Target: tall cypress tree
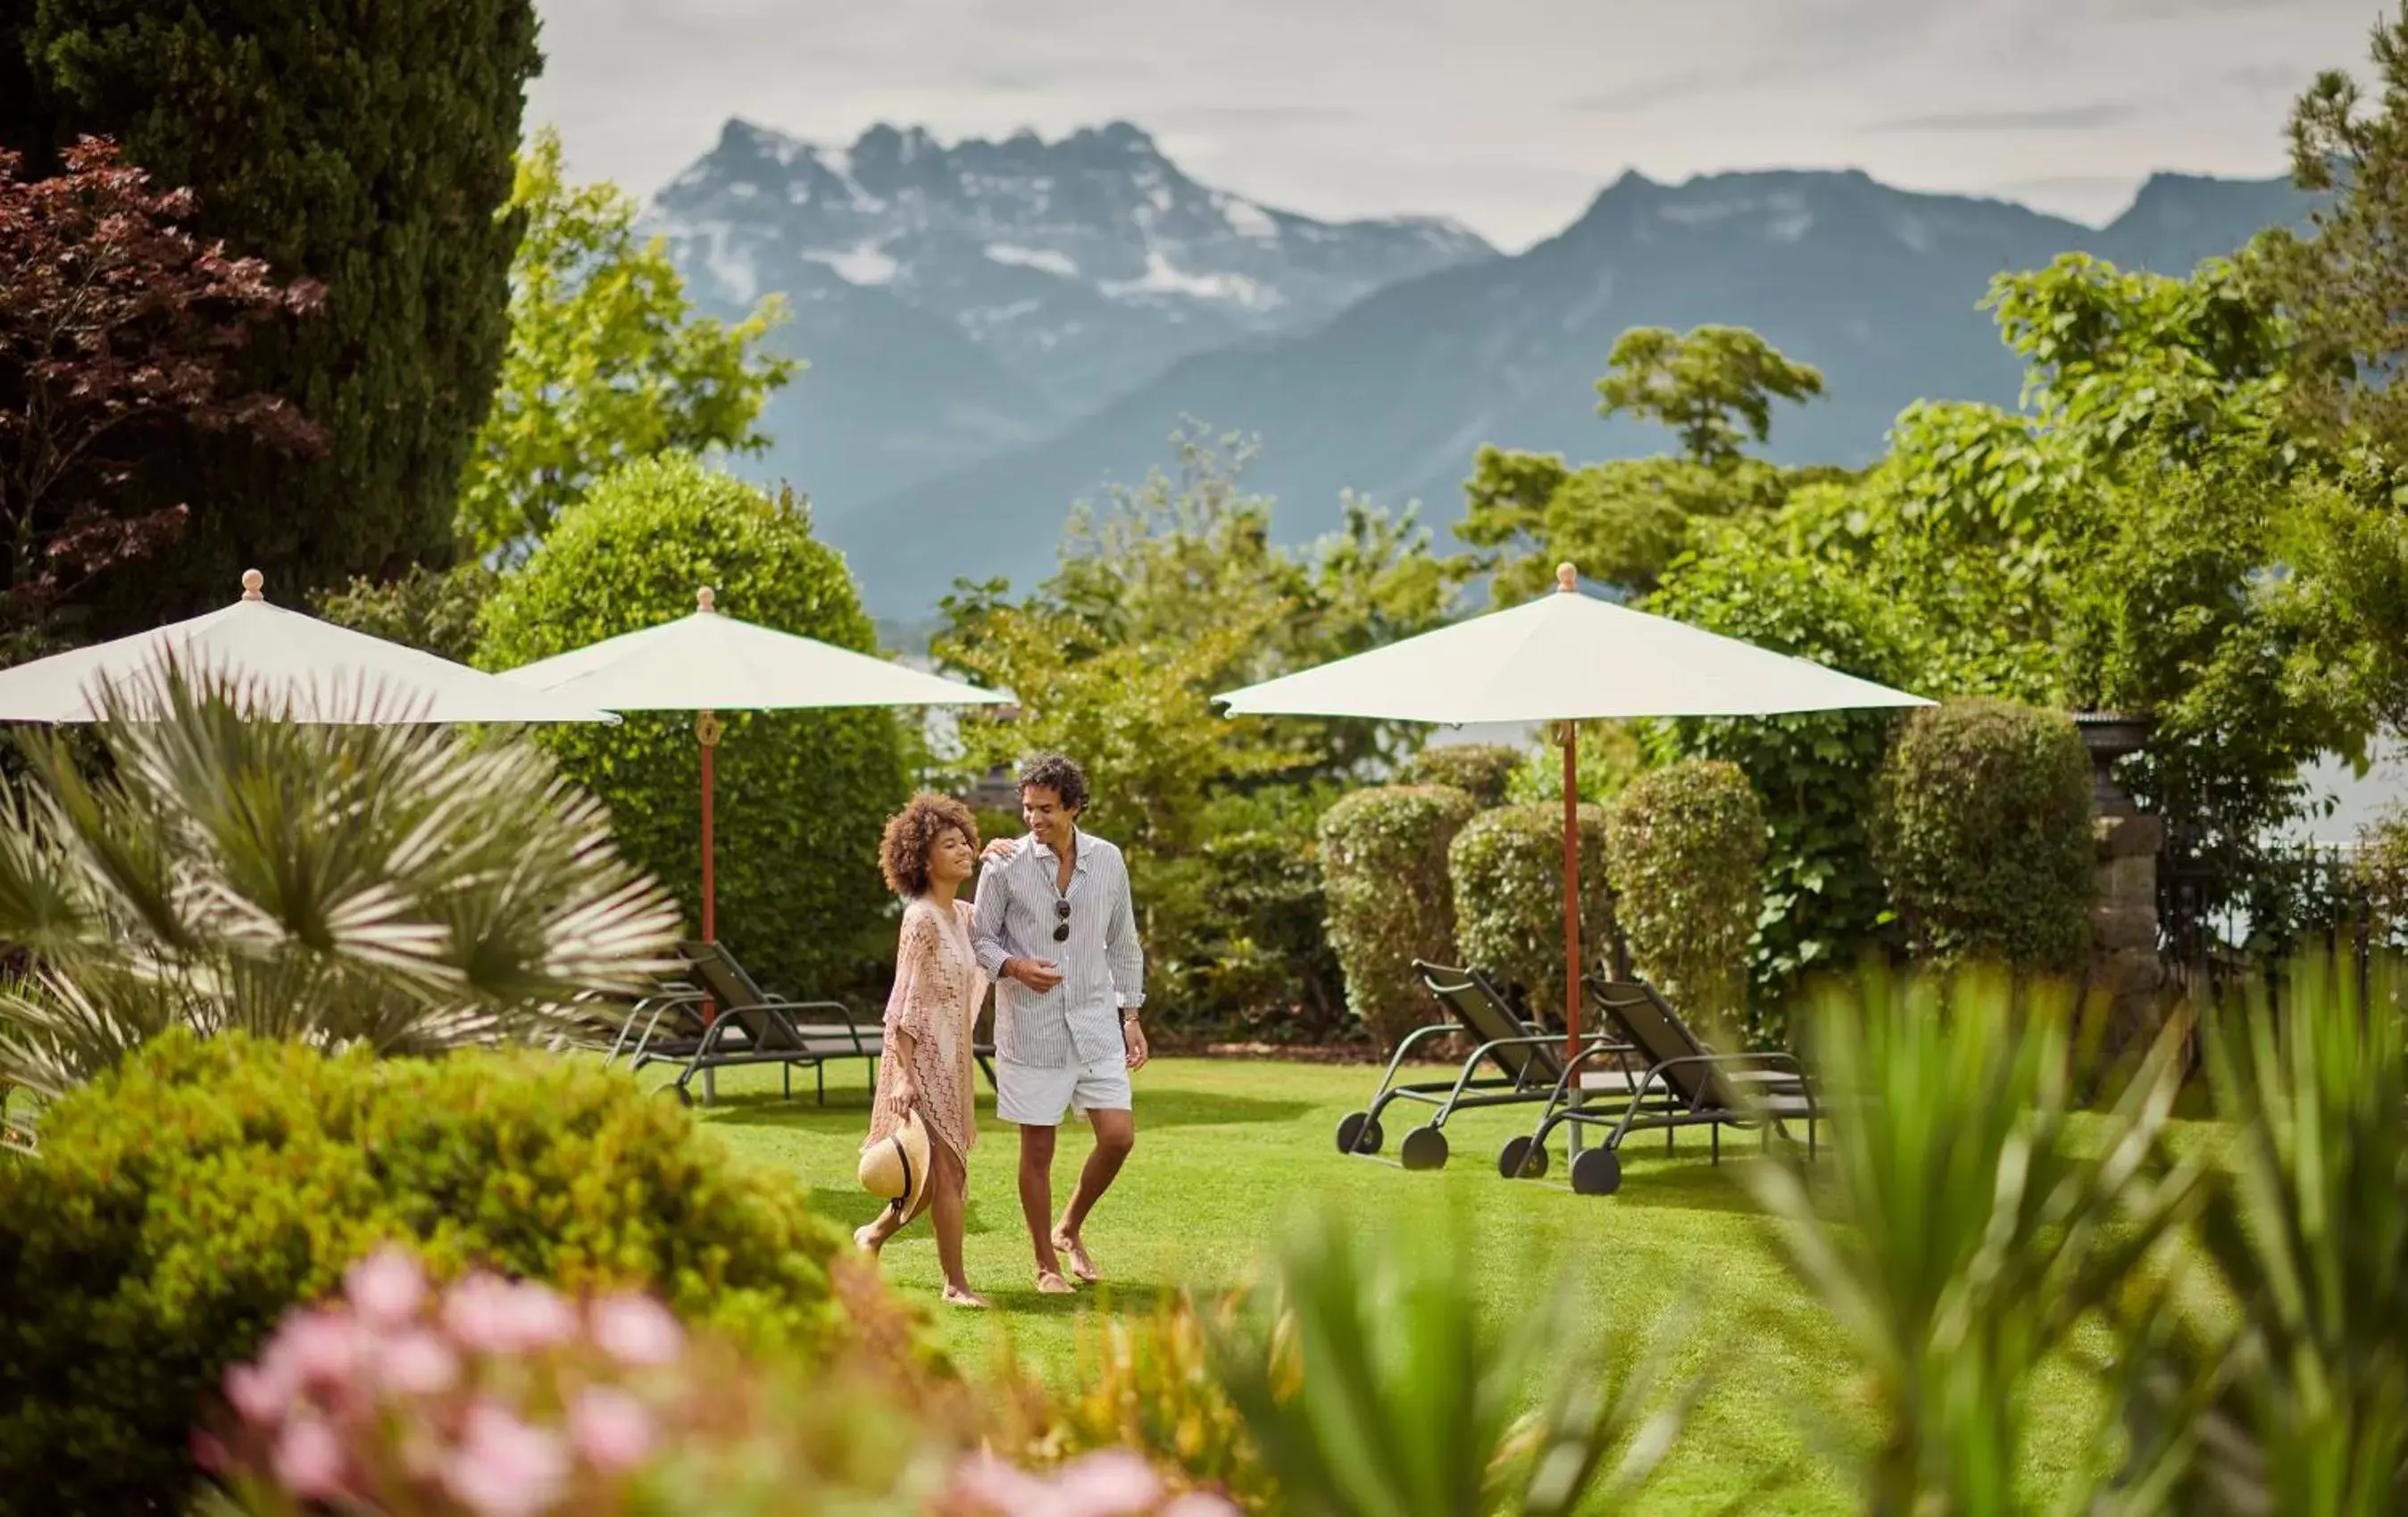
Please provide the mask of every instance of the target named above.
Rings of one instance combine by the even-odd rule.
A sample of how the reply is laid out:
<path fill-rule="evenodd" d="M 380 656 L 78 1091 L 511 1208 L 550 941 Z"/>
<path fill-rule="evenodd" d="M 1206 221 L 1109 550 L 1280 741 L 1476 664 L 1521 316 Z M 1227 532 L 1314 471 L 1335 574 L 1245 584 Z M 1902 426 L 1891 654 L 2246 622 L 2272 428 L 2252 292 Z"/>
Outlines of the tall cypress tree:
<path fill-rule="evenodd" d="M 131 488 L 192 503 L 193 523 L 183 543 L 106 583 L 93 608 L 105 625 L 139 626 L 230 602 L 244 566 L 266 571 L 271 598 L 297 606 L 308 591 L 452 556 L 455 494 L 472 436 L 486 412 L 508 336 L 508 274 L 521 225 L 501 213 L 511 191 L 526 82 L 541 68 L 533 0 L 215 0 L 204 5 L 139 0 L 0 0 L 3 79 L 30 79 L 29 93 L 0 111 L 0 138 L 39 166 L 80 134 L 114 136 L 161 186 L 189 186 L 199 196 L 198 230 L 239 253 L 265 257 L 280 279 L 316 278 L 328 291 L 320 315 L 256 336 L 239 361 L 250 385 L 289 398 L 327 431 L 327 449 L 317 460 L 286 457 L 240 438 L 188 435 L 165 441 Z"/>

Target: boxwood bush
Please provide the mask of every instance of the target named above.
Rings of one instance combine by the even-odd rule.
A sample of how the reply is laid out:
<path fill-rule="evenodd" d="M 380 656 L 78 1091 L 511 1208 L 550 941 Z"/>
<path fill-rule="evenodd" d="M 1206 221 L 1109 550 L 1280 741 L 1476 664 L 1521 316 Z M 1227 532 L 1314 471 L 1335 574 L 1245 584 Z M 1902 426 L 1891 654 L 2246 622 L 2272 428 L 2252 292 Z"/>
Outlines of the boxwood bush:
<path fill-rule="evenodd" d="M 193 1479 L 186 1435 L 229 1365 L 253 1354 L 282 1312 L 331 1292 L 349 1265 L 390 1239 L 414 1243 L 439 1276 L 479 1266 L 563 1287 L 646 1286 L 692 1321 L 716 1324 L 754 1343 L 818 1352 L 840 1331 L 825 1272 L 841 1235 L 809 1213 L 799 1188 L 741 1168 L 681 1110 L 594 1067 L 528 1052 L 382 1061 L 227 1034 L 204 1041 L 178 1029 L 45 1111 L 37 1160 L 0 1159 L 0 1511 L 177 1511 Z"/>
<path fill-rule="evenodd" d="M 1914 710 L 1898 728 L 1879 777 L 1871 843 L 1893 905 L 1918 952 L 1944 961 L 1992 959 L 2019 967 L 2065 972 L 2078 968 L 2086 953 L 2095 893 L 2094 791 L 2086 750 L 2067 716 L 1997 700 L 1977 698 Z"/>
<path fill-rule="evenodd" d="M 504 670 L 692 613 L 699 588 L 712 587 L 721 613 L 859 651 L 876 651 L 875 635 L 841 556 L 814 538 L 806 510 L 683 456 L 636 462 L 607 477 L 567 511 L 522 571 L 508 577 L 484 613 L 480 664 Z M 893 712 L 860 710 L 722 714 L 725 731 L 715 763 L 719 932 L 775 991 L 804 999 L 839 989 L 889 908 L 874 858 L 882 824 L 909 790 L 902 737 Z M 699 760 L 692 713 L 636 713 L 616 727 L 561 724 L 536 730 L 569 773 L 608 802 L 622 848 L 678 894 L 699 927 Z"/>
<path fill-rule="evenodd" d="M 1725 1048 L 1779 1040 L 1778 1023 L 1750 1019 L 1751 949 L 1763 909 L 1767 825 L 1761 806 L 1744 773 L 1729 762 L 1692 759 L 1641 774 L 1619 796 L 1607 825 L 1609 869 L 1616 890 L 1617 912 L 1635 972 L 1653 982 L 1686 1019 Z"/>
<path fill-rule="evenodd" d="M 1461 956 L 1493 979 L 1523 989 L 1526 1010 L 1560 1026 L 1565 1008 L 1562 865 L 1563 812 L 1559 804 L 1513 807 L 1484 812 L 1468 823 L 1450 847 L 1450 870 Z M 1579 809 L 1583 964 L 1595 966 L 1609 951 L 1614 921 L 1607 868 L 1606 810 L 1596 805 Z"/>
<path fill-rule="evenodd" d="M 1385 1051 L 1437 1014 L 1436 1003 L 1412 970 L 1414 958 L 1445 963 L 1456 957 L 1456 935 L 1449 861 L 1450 845 L 1478 809 L 1469 795 L 1450 786 L 1371 787 L 1348 794 L 1325 813 L 1320 825 L 1328 936 L 1343 971 L 1349 1006 Z"/>
<path fill-rule="evenodd" d="M 1487 744 L 1462 744 L 1426 747 L 1407 760 L 1398 774 L 1398 783 L 1406 785 L 1445 785 L 1463 791 L 1484 809 L 1505 804 L 1508 784 L 1524 761 L 1524 753 L 1512 747 Z"/>

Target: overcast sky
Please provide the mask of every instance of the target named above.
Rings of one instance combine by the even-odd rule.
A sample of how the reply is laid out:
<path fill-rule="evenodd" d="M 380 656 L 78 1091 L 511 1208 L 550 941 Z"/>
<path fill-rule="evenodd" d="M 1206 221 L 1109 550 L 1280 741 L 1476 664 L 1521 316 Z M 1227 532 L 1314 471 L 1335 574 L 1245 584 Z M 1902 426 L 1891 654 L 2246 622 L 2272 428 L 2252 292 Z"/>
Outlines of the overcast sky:
<path fill-rule="evenodd" d="M 2257 176 L 2282 172 L 2288 103 L 2321 67 L 2364 68 L 2368 32 L 2388 7 L 2372 0 L 538 0 L 548 65 L 530 96 L 529 123 L 558 126 L 573 170 L 648 195 L 710 146 L 731 114 L 818 141 L 849 142 L 869 123 L 924 124 L 946 140 L 1033 128 L 1047 136 L 1120 117 L 1148 128 L 1195 178 L 1268 203 L 1330 218 L 1420 211 L 1455 216 L 1510 250 L 1556 232 L 1627 167 L 1664 179 L 1733 167 L 1857 167 L 1903 187 L 2002 195 L 2095 222 L 2114 215 L 2153 169 Z"/>

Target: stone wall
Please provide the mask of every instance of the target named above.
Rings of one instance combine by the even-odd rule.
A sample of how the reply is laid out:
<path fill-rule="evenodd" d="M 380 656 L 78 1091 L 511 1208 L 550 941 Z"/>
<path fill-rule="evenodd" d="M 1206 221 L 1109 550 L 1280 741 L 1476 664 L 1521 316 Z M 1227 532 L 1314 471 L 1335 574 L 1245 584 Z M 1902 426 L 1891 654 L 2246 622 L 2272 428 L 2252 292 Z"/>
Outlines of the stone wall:
<path fill-rule="evenodd" d="M 2093 918 L 2093 945 L 2086 980 L 2091 996 L 2104 1000 L 2109 1051 L 2119 1052 L 2145 1045 L 2155 1035 L 2163 1013 L 2158 995 L 2165 977 L 2158 951 L 2157 859 L 2164 841 L 2164 825 L 2159 818 L 2129 814 L 2099 816 L 2094 824 L 2098 875 Z"/>

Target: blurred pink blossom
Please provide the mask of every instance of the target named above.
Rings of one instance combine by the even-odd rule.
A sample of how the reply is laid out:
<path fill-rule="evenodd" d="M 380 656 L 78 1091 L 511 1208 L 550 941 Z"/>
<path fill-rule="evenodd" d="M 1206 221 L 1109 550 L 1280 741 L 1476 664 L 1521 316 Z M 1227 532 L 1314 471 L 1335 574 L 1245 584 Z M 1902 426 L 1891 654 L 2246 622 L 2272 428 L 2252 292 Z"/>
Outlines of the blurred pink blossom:
<path fill-rule="evenodd" d="M 569 1453 L 558 1437 L 530 1425 L 494 1402 L 480 1402 L 470 1409 L 445 1481 L 452 1494 L 481 1517 L 534 1517 L 551 1508 L 562 1495 L 572 1467 Z"/>
<path fill-rule="evenodd" d="M 580 1453 L 597 1469 L 613 1472 L 635 1468 L 650 1455 L 654 1439 L 651 1418 L 644 1406 L 629 1394 L 609 1387 L 596 1386 L 583 1389 L 569 1410 L 570 1436 Z"/>
<path fill-rule="evenodd" d="M 457 1355 L 439 1336 L 423 1328 L 409 1328 L 376 1346 L 374 1362 L 378 1382 L 382 1388 L 409 1395 L 433 1396 L 448 1391 L 457 1382 L 460 1368 Z"/>
<path fill-rule="evenodd" d="M 277 1480 L 288 1493 L 308 1499 L 326 1499 L 341 1493 L 344 1458 L 342 1447 L 332 1426 L 322 1415 L 305 1411 L 288 1420 L 277 1439 L 271 1462 Z"/>
<path fill-rule="evenodd" d="M 1054 1480 L 1051 1510 L 1060 1517 L 1132 1517 L 1151 1511 L 1163 1499 L 1164 1490 L 1160 1478 L 1143 1457 L 1129 1450 L 1111 1449 L 1090 1453 L 1066 1466 Z"/>
<path fill-rule="evenodd" d="M 1049 1483 L 984 1450 L 967 1457 L 955 1473 L 954 1489 L 956 1496 L 979 1508 L 1006 1517 L 1051 1517 L 1054 1495 Z"/>
<path fill-rule="evenodd" d="M 380 1328 L 392 1328 L 411 1320 L 423 1307 L 428 1292 L 424 1277 L 414 1255 L 401 1248 L 389 1246 L 354 1264 L 346 1274 L 346 1294 L 362 1319 Z"/>
<path fill-rule="evenodd" d="M 277 1334 L 263 1360 L 273 1372 L 280 1367 L 303 1388 L 337 1388 L 349 1381 L 357 1362 L 358 1328 L 345 1313 L 317 1309 L 292 1316 Z"/>
<path fill-rule="evenodd" d="M 678 1319 L 657 1301 L 640 1294 L 624 1293 L 597 1299 L 591 1308 L 591 1328 L 594 1340 L 607 1352 L 623 1363 L 639 1367 L 660 1367 L 675 1361 L 683 1350 L 684 1331 Z"/>
<path fill-rule="evenodd" d="M 227 1369 L 224 1384 L 227 1398 L 240 1416 L 252 1424 L 272 1425 L 280 1422 L 293 1402 L 295 1388 L 280 1358 L 265 1358 L 258 1365 L 237 1364 Z"/>
<path fill-rule="evenodd" d="M 1158 1517 L 1242 1517 L 1240 1510 L 1226 1499 L 1217 1496 L 1197 1492 L 1191 1492 L 1182 1495 L 1160 1509 Z"/>
<path fill-rule="evenodd" d="M 459 1281 L 447 1294 L 442 1310 L 444 1324 L 464 1346 L 472 1350 L 507 1353 L 556 1346 L 574 1337 L 579 1327 L 574 1309 L 558 1294 L 537 1282 L 513 1283 L 480 1274 Z"/>

